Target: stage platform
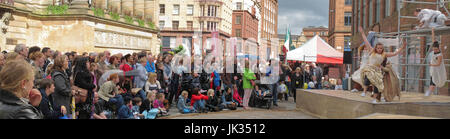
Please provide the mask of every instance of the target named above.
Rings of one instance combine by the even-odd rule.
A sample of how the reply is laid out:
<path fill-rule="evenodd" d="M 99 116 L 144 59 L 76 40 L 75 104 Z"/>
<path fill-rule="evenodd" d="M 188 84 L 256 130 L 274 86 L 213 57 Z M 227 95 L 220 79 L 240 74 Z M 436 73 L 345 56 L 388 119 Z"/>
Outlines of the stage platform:
<path fill-rule="evenodd" d="M 411 119 L 417 119 L 413 117 L 432 118 L 441 118 L 450 119 L 450 96 L 436 96 L 424 97 L 423 94 L 419 93 L 402 92 L 402 96 L 400 100 L 396 97 L 393 102 L 388 102 L 372 103 L 373 99 L 368 96 L 364 97 L 360 96 L 361 92 L 357 92 L 353 93 L 349 91 L 321 90 L 307 90 L 297 89 L 297 101 L 296 105 L 297 109 L 320 118 L 341 119 L 348 119 L 366 117 L 377 113 L 395 115 L 412 116 Z M 391 119 L 388 115 L 384 118 Z M 382 115 L 377 117 L 383 117 Z"/>

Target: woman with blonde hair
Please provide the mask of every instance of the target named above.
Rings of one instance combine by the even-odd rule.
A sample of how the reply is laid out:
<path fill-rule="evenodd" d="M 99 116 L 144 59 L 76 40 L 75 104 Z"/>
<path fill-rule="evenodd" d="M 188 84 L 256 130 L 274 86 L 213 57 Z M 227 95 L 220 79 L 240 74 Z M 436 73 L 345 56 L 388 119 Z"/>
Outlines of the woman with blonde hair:
<path fill-rule="evenodd" d="M 385 87 L 384 88 L 383 77 L 382 64 L 385 58 L 392 57 L 398 55 L 406 47 L 406 43 L 404 39 L 403 46 L 394 53 L 389 52 L 385 52 L 383 44 L 379 43 L 376 44 L 375 48 L 373 48 L 367 39 L 366 34 L 365 36 L 364 31 L 361 26 L 359 29 L 360 33 L 361 32 L 363 39 L 365 43 L 365 47 L 369 48 L 369 59 L 367 64 L 361 71 L 361 78 L 364 82 L 363 86 L 366 87 L 370 85 L 371 83 L 374 87 L 374 94 L 372 97 L 375 99 L 371 102 L 375 103 L 379 102 L 381 98 L 381 94 L 380 93 L 384 91 Z"/>
<path fill-rule="evenodd" d="M 151 92 L 156 91 L 158 92 L 161 88 L 160 82 L 157 79 L 157 74 L 155 73 L 149 73 L 148 78 L 148 80 L 145 85 L 145 91 L 147 94 Z"/>
<path fill-rule="evenodd" d="M 30 103 L 29 97 L 34 85 L 34 73 L 31 65 L 23 60 L 13 60 L 15 61 L 10 61 L 5 65 L 0 73 L 0 119 L 42 119 L 43 117 L 39 110 L 38 110 L 33 106 Z"/>

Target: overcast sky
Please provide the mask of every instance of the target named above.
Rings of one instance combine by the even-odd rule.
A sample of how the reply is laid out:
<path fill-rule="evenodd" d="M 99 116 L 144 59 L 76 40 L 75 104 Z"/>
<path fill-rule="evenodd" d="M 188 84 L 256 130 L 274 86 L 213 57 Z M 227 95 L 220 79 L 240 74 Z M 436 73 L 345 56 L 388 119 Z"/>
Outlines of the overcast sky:
<path fill-rule="evenodd" d="M 314 26 L 323 26 L 328 27 L 328 18 L 329 0 L 279 0 L 279 4 L 278 27 L 278 34 L 286 34 L 286 28 L 290 23 L 291 29 L 291 34 L 300 35 L 303 27 Z"/>

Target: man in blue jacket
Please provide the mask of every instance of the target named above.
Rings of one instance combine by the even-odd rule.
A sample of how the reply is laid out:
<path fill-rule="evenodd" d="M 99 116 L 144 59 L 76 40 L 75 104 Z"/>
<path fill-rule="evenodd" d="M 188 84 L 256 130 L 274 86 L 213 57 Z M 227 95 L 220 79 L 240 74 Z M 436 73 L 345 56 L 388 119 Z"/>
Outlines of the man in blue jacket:
<path fill-rule="evenodd" d="M 150 56 L 149 54 L 147 63 L 145 67 L 148 73 L 156 73 L 156 69 L 154 61 L 154 58 L 151 54 Z"/>
<path fill-rule="evenodd" d="M 49 79 L 43 79 L 40 83 L 40 87 L 39 89 L 41 93 L 42 97 L 42 99 L 40 103 L 39 108 L 43 114 L 44 115 L 44 119 L 58 119 L 66 114 L 66 110 L 64 106 L 61 106 L 61 108 L 57 108 L 53 106 L 53 99 L 50 97 L 49 97 L 54 91 L 55 87 L 53 83 L 53 80 Z"/>

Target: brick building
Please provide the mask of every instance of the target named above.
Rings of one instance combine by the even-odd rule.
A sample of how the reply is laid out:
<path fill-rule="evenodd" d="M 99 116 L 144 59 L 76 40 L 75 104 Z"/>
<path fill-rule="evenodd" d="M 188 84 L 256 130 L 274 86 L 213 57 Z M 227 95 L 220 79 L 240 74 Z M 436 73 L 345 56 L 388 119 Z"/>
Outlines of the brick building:
<path fill-rule="evenodd" d="M 252 38 L 256 40 L 255 44 L 257 41 L 258 43 L 258 24 L 259 20 L 256 14 L 256 8 L 253 6 L 248 6 L 247 8 L 243 8 L 243 6 L 241 2 L 236 2 L 236 7 L 233 7 L 233 11 L 232 30 L 232 37 L 235 37 L 242 38 L 245 40 Z"/>
<path fill-rule="evenodd" d="M 318 35 L 326 42 L 328 42 L 329 38 L 328 40 L 328 32 L 329 32 L 328 28 L 322 26 L 318 27 L 308 26 L 310 27 L 303 28 L 303 32 L 307 39 L 308 40 L 312 38 L 316 35 Z"/>
<path fill-rule="evenodd" d="M 414 16 L 413 14 L 416 8 L 424 8 L 436 10 L 436 5 L 424 4 L 401 3 L 399 0 L 353 0 L 353 8 L 352 13 L 353 17 L 352 30 L 352 49 L 354 58 L 353 62 L 352 71 L 356 71 L 359 67 L 357 55 L 357 48 L 363 43 L 362 38 L 358 30 L 358 26 L 362 26 L 364 28 L 366 35 L 369 30 L 377 32 L 389 33 L 392 32 L 398 32 L 398 10 L 401 10 L 401 16 Z M 400 60 L 400 63 L 405 65 L 400 66 L 399 73 L 401 78 L 400 82 L 402 89 L 411 92 L 423 92 L 429 87 L 429 81 L 423 81 L 418 79 L 430 79 L 429 70 L 429 66 L 413 66 L 424 63 L 429 64 L 428 60 L 424 61 L 427 55 L 426 50 L 430 48 L 430 44 L 432 44 L 430 35 L 416 39 L 418 43 L 413 44 L 411 41 L 408 45 L 408 49 L 403 52 L 401 57 L 408 57 Z M 406 31 L 413 30 L 414 27 L 418 25 L 417 19 L 401 18 L 400 31 Z M 450 46 L 450 40 L 444 38 L 449 38 L 450 34 L 444 34 L 439 37 L 443 46 Z M 447 84 L 445 87 L 439 89 L 439 94 L 444 95 L 449 95 L 450 89 Z M 450 59 L 450 49 L 446 49 L 443 53 L 445 53 L 445 59 Z M 416 1 L 436 2 L 436 0 L 418 0 Z M 440 7 L 441 12 L 445 13 L 443 9 Z M 387 51 L 395 51 L 391 49 L 387 49 Z M 450 71 L 450 68 L 447 67 L 447 71 Z M 448 21 L 446 25 L 450 25 Z M 448 79 L 450 79 L 450 75 L 448 75 Z"/>
<path fill-rule="evenodd" d="M 232 8 L 231 10 L 232 0 L 185 0 L 183 1 L 177 0 L 175 1 L 159 1 L 159 23 L 158 25 L 161 31 L 160 33 L 163 50 L 167 50 L 182 45 L 187 47 L 193 50 L 192 44 L 196 42 L 200 44 L 204 49 L 209 49 L 213 43 L 207 39 L 213 37 L 214 32 L 218 33 L 218 38 L 224 43 L 226 38 L 231 37 L 232 23 Z M 198 38 L 194 37 L 196 31 L 201 32 L 202 36 Z"/>
<path fill-rule="evenodd" d="M 328 43 L 337 50 L 341 52 L 343 52 L 344 48 L 350 45 L 351 38 L 352 14 L 352 0 L 329 0 L 329 39 Z"/>

